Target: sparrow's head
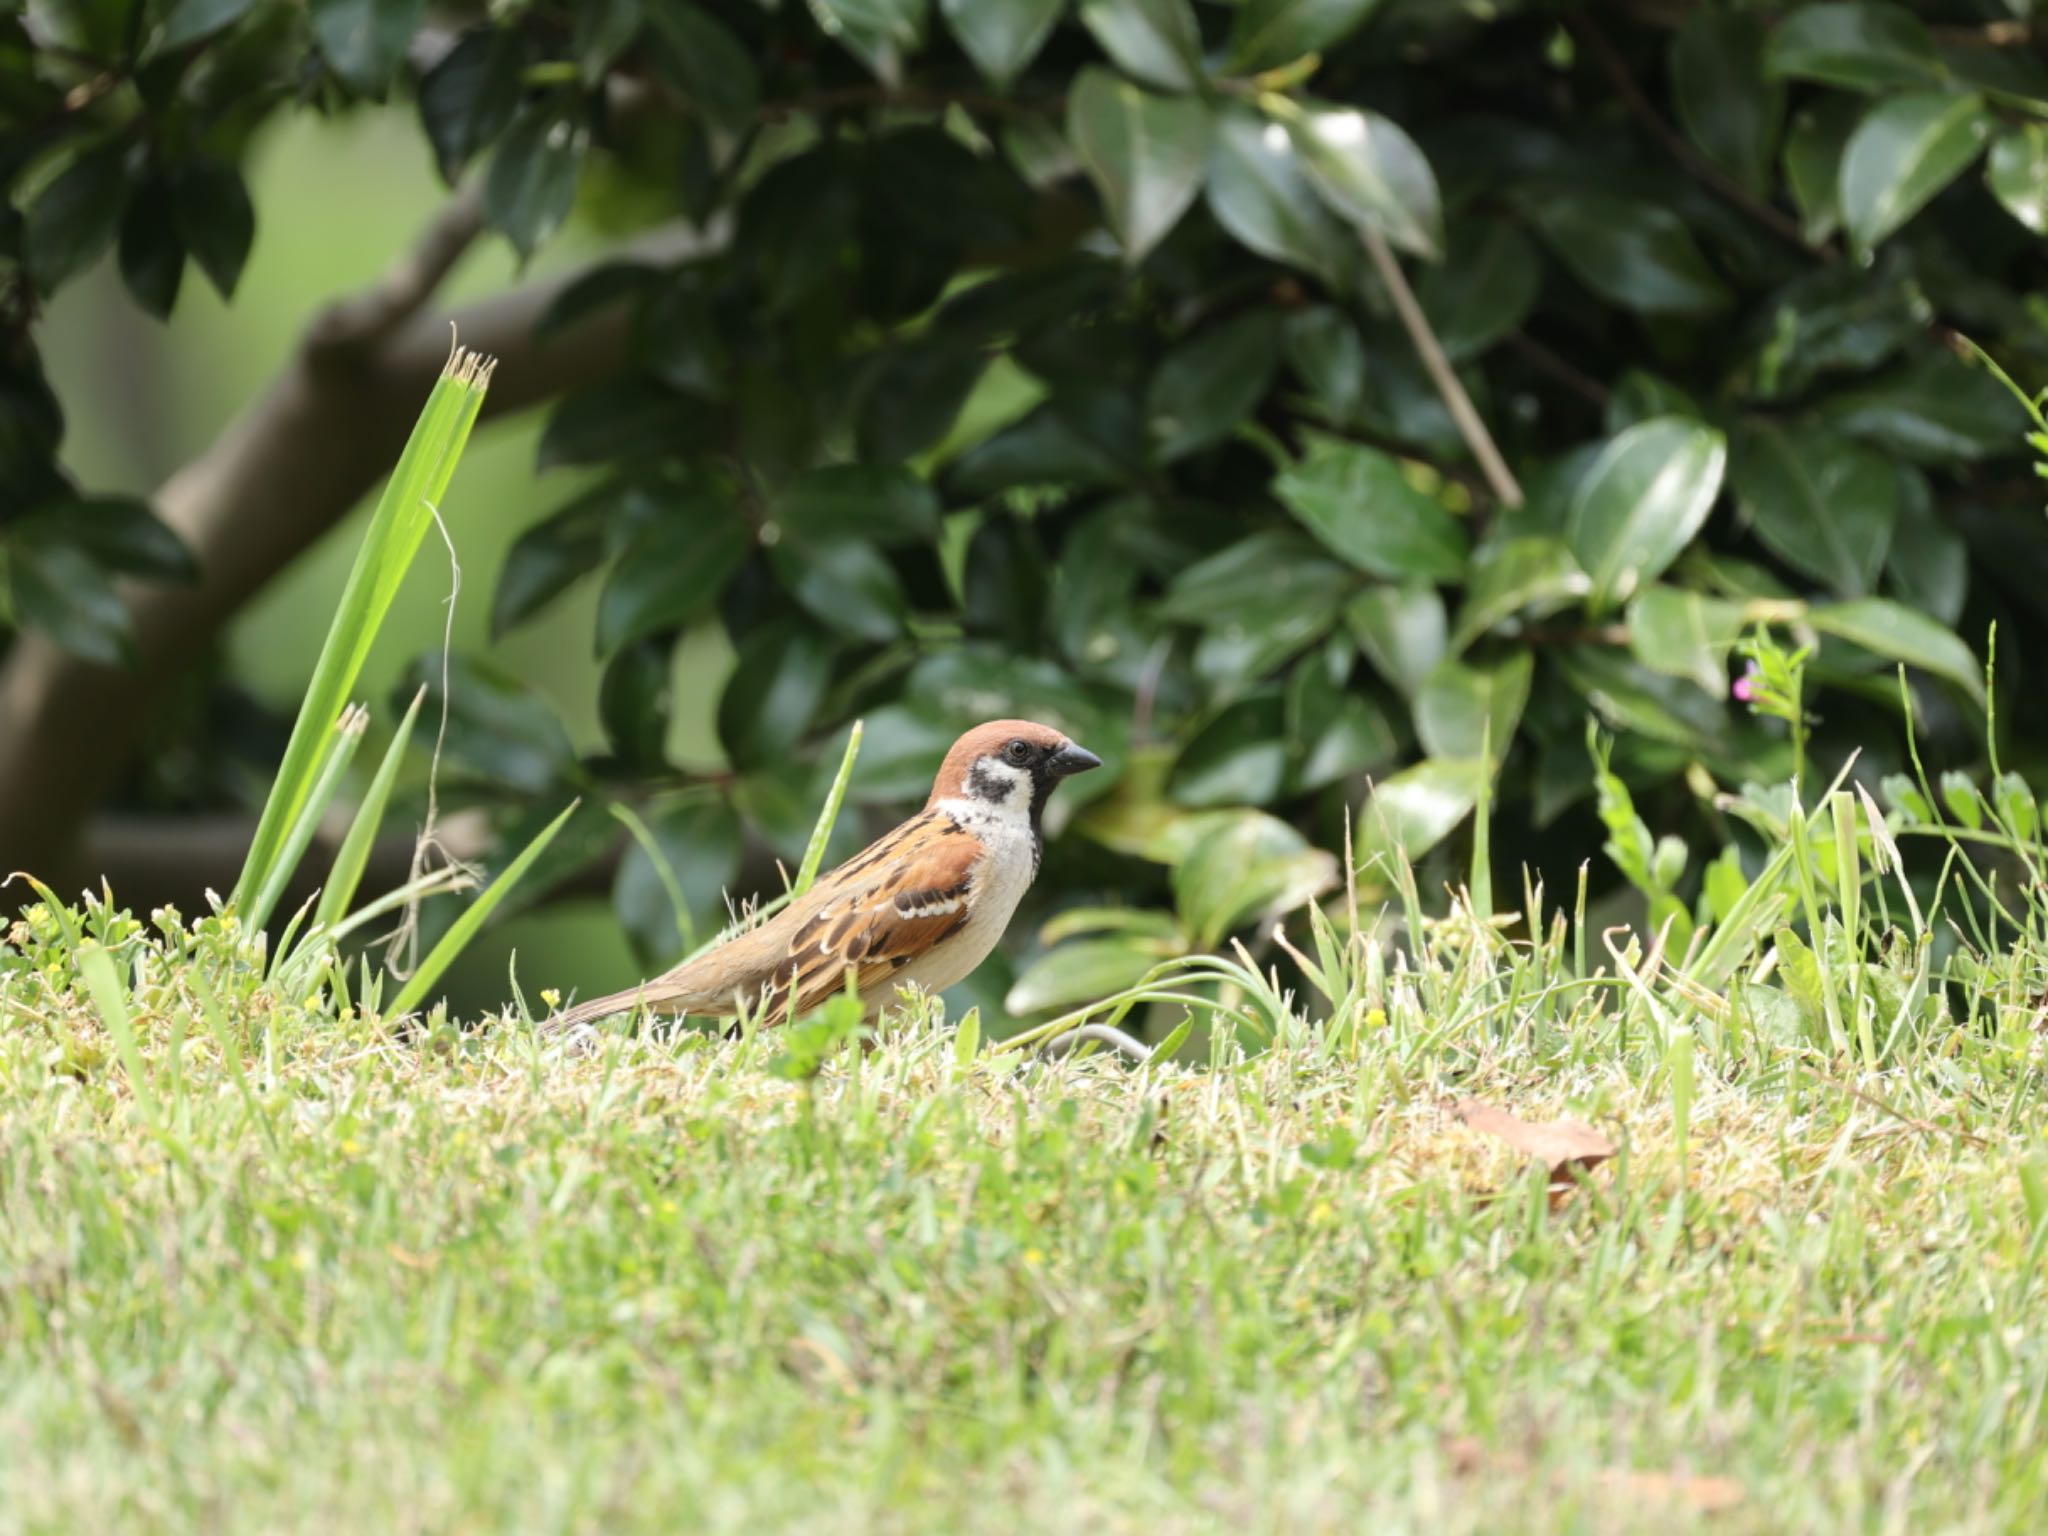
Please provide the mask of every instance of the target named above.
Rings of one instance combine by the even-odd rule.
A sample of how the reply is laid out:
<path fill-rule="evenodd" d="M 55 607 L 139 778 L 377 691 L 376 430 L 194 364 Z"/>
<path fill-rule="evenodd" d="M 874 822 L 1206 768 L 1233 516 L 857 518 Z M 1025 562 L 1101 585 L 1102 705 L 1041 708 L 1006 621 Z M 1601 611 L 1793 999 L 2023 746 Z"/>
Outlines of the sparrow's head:
<path fill-rule="evenodd" d="M 1053 788 L 1065 777 L 1101 766 L 1101 759 L 1050 727 L 1023 720 L 1000 720 L 981 725 L 963 735 L 950 750 L 938 774 L 929 804 L 954 798 L 984 805 L 993 813 L 1029 814 L 1034 826 Z"/>

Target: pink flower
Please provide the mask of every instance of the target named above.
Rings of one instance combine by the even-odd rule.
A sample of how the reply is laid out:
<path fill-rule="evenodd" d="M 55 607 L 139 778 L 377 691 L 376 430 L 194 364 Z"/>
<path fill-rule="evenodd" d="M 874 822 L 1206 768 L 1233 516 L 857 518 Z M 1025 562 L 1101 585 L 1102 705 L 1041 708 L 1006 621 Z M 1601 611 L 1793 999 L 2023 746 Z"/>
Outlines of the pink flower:
<path fill-rule="evenodd" d="M 1738 700 L 1746 703 L 1753 701 L 1755 691 L 1753 674 L 1746 673 L 1735 681 L 1732 687 L 1733 696 Z"/>

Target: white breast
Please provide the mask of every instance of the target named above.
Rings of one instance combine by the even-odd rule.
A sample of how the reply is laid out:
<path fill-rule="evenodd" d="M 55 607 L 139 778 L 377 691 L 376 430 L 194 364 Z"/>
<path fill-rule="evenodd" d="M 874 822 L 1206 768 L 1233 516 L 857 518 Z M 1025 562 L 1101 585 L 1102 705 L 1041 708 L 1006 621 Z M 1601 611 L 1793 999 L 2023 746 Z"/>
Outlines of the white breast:
<path fill-rule="evenodd" d="M 981 840 L 987 852 L 976 869 L 971 918 L 958 933 L 891 978 L 890 989 L 913 982 L 932 994 L 947 989 L 973 972 L 1001 939 L 1036 871 L 1038 849 L 1028 816 L 968 799 L 945 799 L 936 806 Z"/>

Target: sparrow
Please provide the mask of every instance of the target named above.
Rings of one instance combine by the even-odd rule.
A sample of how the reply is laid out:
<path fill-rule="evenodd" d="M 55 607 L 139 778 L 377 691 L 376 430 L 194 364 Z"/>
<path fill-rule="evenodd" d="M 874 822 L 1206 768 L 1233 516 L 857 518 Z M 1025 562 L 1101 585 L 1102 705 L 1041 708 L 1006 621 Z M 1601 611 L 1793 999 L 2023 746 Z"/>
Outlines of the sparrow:
<path fill-rule="evenodd" d="M 1022 720 L 997 720 L 968 730 L 946 754 L 924 809 L 830 872 L 771 919 L 640 985 L 557 1013 L 543 1027 L 562 1031 L 642 1007 L 662 1014 L 731 1017 L 744 1011 L 775 1024 L 808 1012 L 852 984 L 871 1019 L 902 986 L 938 993 L 967 977 L 997 944 L 1041 863 L 1043 812 L 1052 792 L 1064 778 L 1099 767 L 1102 760 L 1051 727 Z"/>

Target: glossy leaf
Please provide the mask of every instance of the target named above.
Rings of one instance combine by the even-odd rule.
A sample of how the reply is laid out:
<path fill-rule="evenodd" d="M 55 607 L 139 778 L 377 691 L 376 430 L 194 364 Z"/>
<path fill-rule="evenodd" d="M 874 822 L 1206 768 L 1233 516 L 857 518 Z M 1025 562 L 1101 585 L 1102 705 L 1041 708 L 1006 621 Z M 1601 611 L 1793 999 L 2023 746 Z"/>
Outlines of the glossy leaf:
<path fill-rule="evenodd" d="M 1429 675 L 1413 702 L 1416 733 L 1425 751 L 1437 759 L 1482 758 L 1489 750 L 1495 763 L 1507 754 L 1529 696 L 1533 675 L 1533 657 L 1526 650 L 1507 655 L 1489 665 L 1475 666 L 1456 659 L 1445 659 Z"/>
<path fill-rule="evenodd" d="M 1899 483 L 1899 517 L 1887 555 L 1886 580 L 1895 595 L 1954 629 L 1961 616 L 1970 590 L 1969 550 L 1961 533 L 1941 518 L 1924 474 L 1908 465 L 1894 466 Z"/>
<path fill-rule="evenodd" d="M 1004 997 L 1004 1010 L 1015 1017 L 1070 1008 L 1108 997 L 1134 985 L 1165 958 L 1158 945 L 1128 935 L 1069 941 L 1045 952 L 1025 967 Z"/>
<path fill-rule="evenodd" d="M 1207 109 L 1197 100 L 1152 95 L 1100 68 L 1083 69 L 1069 93 L 1068 134 L 1100 196 L 1130 262 L 1140 261 L 1177 223 L 1198 192 L 1209 147 L 1210 121 Z"/>
<path fill-rule="evenodd" d="M 1417 296 L 1446 354 L 1456 361 L 1477 356 L 1520 327 L 1534 305 L 1541 285 L 1542 267 L 1538 252 L 1517 228 L 1504 220 L 1467 218 L 1452 229 L 1446 261 L 1424 270 L 1417 285 Z"/>
<path fill-rule="evenodd" d="M 356 93 L 381 98 L 402 60 L 424 10 L 424 0 L 309 0 L 312 34 L 332 70 Z"/>
<path fill-rule="evenodd" d="M 132 625 L 128 611 L 102 567 L 77 548 L 66 545 L 17 544 L 4 562 L 14 615 L 26 626 L 43 632 L 62 649 L 85 660 L 108 666 L 126 665 L 133 652 Z"/>
<path fill-rule="evenodd" d="M 774 763 L 786 756 L 810 727 L 825 694 L 831 675 L 832 642 L 821 630 L 801 619 L 788 619 L 752 631 L 739 645 L 735 669 L 720 697 L 717 714 L 719 738 L 733 762 L 745 768 Z"/>
<path fill-rule="evenodd" d="M 1007 85 L 1037 56 L 1065 7 L 1065 0 L 939 0 L 939 8 L 956 40 L 983 75 L 999 85 Z"/>
<path fill-rule="evenodd" d="M 1159 460 L 1167 463 L 1225 439 L 1264 397 L 1280 360 L 1280 316 L 1271 310 L 1251 309 L 1231 317 L 1177 344 L 1161 361 L 1147 392 L 1147 413 Z"/>
<path fill-rule="evenodd" d="M 1184 806 L 1205 808 L 1267 803 L 1277 799 L 1286 781 L 1288 762 L 1284 700 L 1276 691 L 1268 691 L 1226 708 L 1194 736 L 1175 761 L 1171 785 L 1172 800 Z"/>
<path fill-rule="evenodd" d="M 1774 28 L 1765 51 L 1765 69 L 1773 77 L 1812 80 L 1857 91 L 1927 84 L 1939 74 L 1939 64 L 1924 25 L 1906 8 L 1880 0 L 1840 0 L 1795 9 Z"/>
<path fill-rule="evenodd" d="M 1146 83 L 1172 91 L 1192 90 L 1202 79 L 1200 32 L 1188 0 L 1080 0 L 1080 17 L 1101 47 L 1124 72 Z"/>
<path fill-rule="evenodd" d="M 1676 746 L 1693 753 L 1706 753 L 1724 745 L 1729 723 L 1722 703 L 1686 681 L 1652 671 L 1631 657 L 1601 646 L 1561 647 L 1554 652 L 1559 671 L 1609 729 Z"/>
<path fill-rule="evenodd" d="M 599 716 L 616 759 L 621 765 L 641 773 L 660 773 L 666 768 L 664 751 L 669 724 L 672 643 L 654 637 L 619 649 L 605 668 L 599 688 Z"/>
<path fill-rule="evenodd" d="M 1544 615 L 1586 597 L 1592 584 L 1563 540 L 1547 536 L 1522 536 L 1485 544 L 1475 553 L 1466 584 L 1465 595 L 1450 642 L 1452 652 L 1460 652 L 1491 631 L 1522 613 Z"/>
<path fill-rule="evenodd" d="M 1992 122 L 1978 97 L 1934 92 L 1913 92 L 1889 97 L 1872 108 L 1849 138 L 1840 167 L 1839 201 L 1845 226 L 1856 247 L 1867 251 L 1889 236 L 1975 161 L 1989 140 Z"/>
<path fill-rule="evenodd" d="M 1697 147 L 1754 195 L 1765 191 L 1784 113 L 1784 88 L 1764 70 L 1765 30 L 1752 14 L 1703 6 L 1692 13 L 1675 38 L 1671 52 L 1673 94 L 1679 120 Z"/>
<path fill-rule="evenodd" d="M 752 544 L 749 529 L 736 510 L 720 502 L 704 499 L 666 513 L 640 532 L 624 550 L 608 576 L 599 599 L 597 637 L 600 654 L 608 654 L 628 642 L 686 622 L 707 610 Z"/>
<path fill-rule="evenodd" d="M 484 186 L 483 203 L 488 218 L 522 256 L 531 255 L 565 220 L 572 206 L 588 132 L 570 117 L 535 106 L 527 108 L 512 123 L 497 146 Z"/>
<path fill-rule="evenodd" d="M 1446 614 L 1443 599 L 1434 585 L 1424 579 L 1401 584 L 1375 585 L 1353 599 L 1344 612 L 1350 629 L 1377 672 L 1404 695 L 1413 695 L 1446 654 Z"/>
<path fill-rule="evenodd" d="M 1271 918 L 1296 909 L 1329 888 L 1337 880 L 1337 862 L 1330 854 L 1314 847 L 1293 827 L 1265 813 L 1248 811 L 1225 818 L 1208 828 L 1173 870 L 1174 901 L 1196 948 L 1210 948 L 1254 917 Z"/>
<path fill-rule="evenodd" d="M 251 9 L 255 0 L 176 0 L 165 17 L 163 29 L 157 40 L 157 48 L 167 51 L 178 49 L 210 37 L 232 25 Z"/>
<path fill-rule="evenodd" d="M 1314 185 L 1331 208 L 1358 227 L 1378 232 L 1396 247 L 1424 257 L 1435 257 L 1443 245 L 1443 222 L 1436 179 L 1420 149 L 1401 127 L 1379 114 L 1359 108 L 1307 102 L 1282 119 Z"/>
<path fill-rule="evenodd" d="M 27 213 L 23 244 L 26 263 L 39 289 L 49 293 L 91 264 L 113 243 L 129 193 L 125 144 L 108 143 L 83 151 L 43 189 Z"/>
<path fill-rule="evenodd" d="M 900 78 L 903 57 L 921 46 L 926 18 L 926 0 L 810 0 L 810 10 L 822 30 L 842 43 L 886 84 L 893 84 Z"/>
<path fill-rule="evenodd" d="M 1415 764 L 1376 783 L 1356 817 L 1355 851 L 1361 880 L 1381 886 L 1392 885 L 1397 860 L 1420 860 L 1471 814 L 1487 778 L 1485 766 L 1476 759 L 1429 759 Z"/>
<path fill-rule="evenodd" d="M 1582 189 L 1546 189 L 1525 202 L 1540 234 L 1572 272 L 1598 295 L 1622 307 L 1651 315 L 1697 316 L 1715 313 L 1730 303 L 1730 292 L 1705 258 L 1681 219 L 1662 206 L 1614 193 Z"/>
<path fill-rule="evenodd" d="M 1356 237 L 1330 210 L 1310 179 L 1286 129 L 1241 106 L 1231 105 L 1219 112 L 1205 183 L 1207 204 L 1219 223 L 1246 248 L 1267 258 L 1295 265 L 1334 285 L 1355 265 Z"/>
<path fill-rule="evenodd" d="M 2036 122 L 2007 128 L 1992 147 L 1986 183 L 2011 215 L 2036 235 L 2048 235 L 2048 124 Z"/>
<path fill-rule="evenodd" d="M 254 238 L 255 214 L 242 175 L 231 163 L 203 155 L 180 165 L 172 176 L 171 191 L 176 229 L 182 242 L 222 299 L 232 299 Z"/>
<path fill-rule="evenodd" d="M 145 178 L 132 196 L 123 215 L 117 251 L 119 269 L 125 286 L 140 308 L 159 318 L 169 317 L 181 287 L 187 252 L 177 228 L 175 206 L 166 177 L 156 173 Z"/>
<path fill-rule="evenodd" d="M 446 724 L 439 746 L 445 761 L 466 777 L 531 795 L 543 794 L 558 782 L 575 760 L 575 752 L 551 704 L 523 680 L 496 665 L 459 654 L 451 659 L 445 694 Z M 443 674 L 438 657 L 422 657 L 408 672 L 394 693 L 407 702 L 423 687 L 427 688 L 426 717 L 432 722 L 444 706 Z"/>
<path fill-rule="evenodd" d="M 648 10 L 649 33 L 654 42 L 653 58 L 657 68 L 693 103 L 714 121 L 737 128 L 752 117 L 759 94 L 758 69 L 753 54 L 733 36 L 729 29 L 701 5 L 671 0 L 657 0 Z"/>
<path fill-rule="evenodd" d="M 1814 607 L 1808 616 L 1812 627 L 1822 633 L 1848 641 L 1889 660 L 1901 662 L 1958 685 L 1979 709 L 1985 700 L 1982 668 L 1966 644 L 1938 622 L 1917 611 L 1885 599 L 1871 598 Z"/>
<path fill-rule="evenodd" d="M 1969 365 L 1947 350 L 1934 350 L 1826 401 L 1819 414 L 1838 430 L 1863 439 L 1882 452 L 1926 463 L 1981 459 L 2009 450 L 2026 427 L 2026 417 L 2006 389 L 1985 370 Z"/>
<path fill-rule="evenodd" d="M 786 541 L 773 548 L 771 562 L 779 579 L 796 602 L 822 623 L 853 638 L 880 644 L 895 639 L 902 631 L 908 605 L 895 569 L 874 545 L 855 539 L 831 539 L 818 541 Z"/>
<path fill-rule="evenodd" d="M 467 33 L 420 81 L 417 94 L 420 117 L 443 178 L 452 184 L 473 157 L 492 144 L 511 122 L 523 93 L 522 73 L 529 57 L 523 32 L 484 27 Z"/>
<path fill-rule="evenodd" d="M 1722 434 L 1686 418 L 1664 417 L 1640 423 L 1611 440 L 1589 469 L 1569 507 L 1568 545 L 1591 581 L 1590 602 L 1596 610 L 1610 607 L 1668 568 L 1701 528 L 1720 490 L 1728 455 Z"/>
<path fill-rule="evenodd" d="M 1731 479 L 1740 507 L 1761 540 L 1781 559 L 1847 598 L 1868 594 L 1882 568 L 1898 512 L 1897 481 L 1891 464 L 1878 452 L 1825 429 L 1759 424 L 1745 428 L 1738 437 Z"/>
<path fill-rule="evenodd" d="M 1314 434 L 1306 439 L 1308 451 L 1274 481 L 1273 491 L 1295 518 L 1331 551 L 1364 571 L 1391 579 L 1415 577 L 1449 581 L 1462 574 L 1468 542 L 1462 525 L 1439 501 L 1411 485 L 1397 460 L 1375 449 Z"/>
<path fill-rule="evenodd" d="M 939 502 L 929 486 L 909 470 L 878 465 L 856 464 L 823 467 L 801 475 L 775 496 L 773 514 L 791 535 L 804 539 L 859 539 L 891 545 L 928 539 L 938 532 Z"/>
<path fill-rule="evenodd" d="M 1631 653 L 1648 669 L 1690 681 L 1717 698 L 1729 688 L 1728 655 L 1745 628 L 1742 604 L 1663 584 L 1652 584 L 1642 588 L 1630 602 L 1626 617 Z"/>
<path fill-rule="evenodd" d="M 1800 212 L 1803 236 L 1813 244 L 1829 239 L 1840 226 L 1840 166 L 1847 143 L 1861 118 L 1860 104 L 1856 98 L 1836 96 L 1804 105 L 1792 116 L 1783 154 L 1784 179 Z"/>
<path fill-rule="evenodd" d="M 1234 74 L 1255 74 L 1325 50 L 1347 39 L 1378 7 L 1381 0 L 1247 0 L 1238 11 L 1231 34 L 1227 66 Z"/>
<path fill-rule="evenodd" d="M 98 566 L 110 571 L 162 579 L 189 580 L 198 575 L 198 567 L 184 541 L 143 502 L 123 497 L 85 497 L 37 510 L 12 526 L 13 537 L 23 545 L 62 546 L 83 552 Z"/>

